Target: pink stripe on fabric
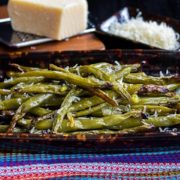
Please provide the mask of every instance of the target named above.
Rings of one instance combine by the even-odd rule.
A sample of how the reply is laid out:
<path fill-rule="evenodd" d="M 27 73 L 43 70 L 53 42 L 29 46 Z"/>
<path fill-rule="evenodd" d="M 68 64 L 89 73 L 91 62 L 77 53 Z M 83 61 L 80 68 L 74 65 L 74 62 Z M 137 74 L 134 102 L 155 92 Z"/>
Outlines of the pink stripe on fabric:
<path fill-rule="evenodd" d="M 54 164 L 48 165 L 44 164 L 30 165 L 20 166 L 4 167 L 0 168 L 0 177 L 11 177 L 11 179 L 13 175 L 13 179 L 17 177 L 19 180 L 19 176 L 25 176 L 29 177 L 30 175 L 37 174 L 41 174 L 46 173 L 44 174 L 54 173 L 52 174 L 61 173 L 59 174 L 68 173 L 72 173 L 73 176 L 75 173 L 80 174 L 100 174 L 107 173 L 112 174 L 110 173 L 122 175 L 123 174 L 133 174 L 156 173 L 180 171 L 180 163 L 141 163 L 143 164 L 137 163 L 133 164 L 133 163 L 128 164 L 126 163 L 122 163 L 118 164 L 110 163 L 72 163 L 74 164 L 69 163 L 65 163 L 63 164 Z"/>
<path fill-rule="evenodd" d="M 78 177 L 82 177 L 93 178 L 91 177 L 102 178 L 115 179 L 119 179 L 119 177 L 123 180 L 124 178 L 127 179 L 127 177 L 131 179 L 132 180 L 137 180 L 137 174 L 133 174 L 133 175 L 129 173 L 130 174 L 123 174 L 123 173 L 119 175 L 118 174 L 116 175 L 113 173 L 104 173 L 98 172 L 100 173 L 88 172 L 84 173 L 70 172 L 60 172 L 52 173 L 48 172 L 50 173 L 34 173 L 21 175 L 13 176 L 13 180 L 27 180 L 51 178 L 55 178 L 68 177 L 68 178 L 78 176 Z M 154 174 L 152 173 L 148 173 L 150 174 L 138 174 L 139 177 L 145 177 L 149 179 L 150 178 L 156 178 L 161 179 L 162 175 L 163 174 L 158 173 Z M 163 177 L 167 176 L 171 176 L 172 174 L 172 172 L 164 172 L 163 175 Z M 12 176 L 7 176 L 3 178 L 0 179 L 4 180 L 2 179 L 9 180 L 7 179 L 12 180 Z"/>
<path fill-rule="evenodd" d="M 74 178 L 74 176 L 89 177 L 107 177 L 107 176 L 109 177 L 115 175 L 112 173 L 109 174 L 105 173 L 96 173 L 90 172 L 92 173 L 88 172 L 86 173 L 68 172 L 60 172 L 52 173 L 48 172 L 50 173 L 34 173 L 21 175 L 13 176 L 13 180 L 28 180 L 39 179 L 50 178 L 65 177 L 69 177 L 69 178 L 73 176 Z M 12 176 L 6 176 L 2 178 L 0 178 L 2 180 L 12 180 Z"/>

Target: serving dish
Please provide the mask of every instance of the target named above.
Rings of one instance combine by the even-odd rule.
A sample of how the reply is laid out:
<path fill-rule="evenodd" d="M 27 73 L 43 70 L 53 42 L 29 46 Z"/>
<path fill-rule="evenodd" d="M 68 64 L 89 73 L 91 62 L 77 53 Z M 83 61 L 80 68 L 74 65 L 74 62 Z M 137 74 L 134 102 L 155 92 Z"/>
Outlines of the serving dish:
<path fill-rule="evenodd" d="M 155 21 L 158 23 L 164 22 L 169 26 L 173 28 L 177 33 L 180 33 L 180 21 L 172 18 L 148 13 L 140 9 L 131 7 L 124 7 L 106 20 L 98 25 L 97 28 L 97 33 L 100 38 L 104 41 L 108 48 L 129 48 L 129 47 L 133 48 L 152 49 L 161 49 L 145 44 L 122 37 L 115 35 L 109 32 L 109 28 L 112 23 L 117 22 L 122 23 L 132 18 L 135 18 L 139 16 L 143 18 L 144 20 L 148 21 L 153 20 L 151 21 Z M 178 41 L 180 44 L 180 39 Z M 109 43 L 111 47 L 108 46 Z"/>
<path fill-rule="evenodd" d="M 9 63 L 17 63 L 23 65 L 29 66 L 46 67 L 51 63 L 55 64 L 59 66 L 72 66 L 78 64 L 84 65 L 99 62 L 106 62 L 113 63 L 114 61 L 118 61 L 122 64 L 142 63 L 143 72 L 144 71 L 149 74 L 159 74 L 160 70 L 163 74 L 168 71 L 174 74 L 174 73 L 179 74 L 180 70 L 180 52 L 163 51 L 135 50 L 109 50 L 105 51 L 78 52 L 55 52 L 51 53 L 47 52 L 35 53 L 26 53 L 4 54 L 0 55 L 0 77 L 1 81 L 4 79 L 6 71 L 10 69 Z M 159 130 L 150 132 L 133 134 L 120 134 L 110 135 L 106 134 L 88 135 L 78 135 L 62 136 L 64 135 L 50 134 L 36 135 L 24 133 L 17 134 L 7 133 L 0 133 L 0 139 L 14 139 L 27 140 L 56 141 L 69 142 L 73 141 L 84 142 L 90 142 L 105 143 L 109 142 L 114 143 L 125 141 L 137 141 L 135 140 L 147 141 L 154 140 L 155 137 L 157 141 L 158 140 L 163 140 L 171 139 L 172 141 L 180 139 L 180 129 L 178 126 L 172 128 L 164 129 L 161 133 Z"/>

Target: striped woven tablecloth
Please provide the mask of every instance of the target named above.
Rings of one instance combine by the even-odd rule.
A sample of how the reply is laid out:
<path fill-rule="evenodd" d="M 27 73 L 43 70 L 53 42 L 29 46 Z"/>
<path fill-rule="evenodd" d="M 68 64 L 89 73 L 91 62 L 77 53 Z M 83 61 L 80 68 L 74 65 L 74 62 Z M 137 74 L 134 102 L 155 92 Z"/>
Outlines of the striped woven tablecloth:
<path fill-rule="evenodd" d="M 23 144 L 19 143 L 17 149 L 17 144 L 6 141 L 0 143 L 0 179 L 24 179 L 22 180 L 31 179 L 69 179 L 133 179 L 180 179 L 180 146 L 178 145 L 152 147 L 130 148 L 108 149 L 102 153 L 97 151 L 93 153 L 90 149 L 82 150 L 84 149 L 71 148 L 71 152 L 66 152 L 66 147 L 63 151 L 59 151 L 59 147 L 45 145 L 43 148 L 47 150 L 53 148 L 54 153 L 49 153 L 46 151 L 42 150 L 42 145 L 37 143 L 31 144 Z M 34 153 L 33 150 L 37 150 Z"/>

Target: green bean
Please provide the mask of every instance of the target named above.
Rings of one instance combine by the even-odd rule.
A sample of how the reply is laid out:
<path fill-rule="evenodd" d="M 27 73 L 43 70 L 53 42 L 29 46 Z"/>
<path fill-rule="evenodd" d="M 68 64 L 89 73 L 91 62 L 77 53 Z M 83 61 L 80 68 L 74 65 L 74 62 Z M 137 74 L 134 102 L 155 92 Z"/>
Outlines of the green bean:
<path fill-rule="evenodd" d="M 71 111 L 75 112 L 76 111 L 80 111 L 91 107 L 102 103 L 104 102 L 104 100 L 96 96 L 95 96 L 88 98 L 84 98 L 79 101 L 79 102 L 74 103 L 71 107 Z M 116 93 L 112 91 L 105 91 L 106 94 L 110 97 L 114 99 L 116 99 L 118 97 L 117 93 Z"/>
<path fill-rule="evenodd" d="M 131 65 L 114 65 L 107 63 L 98 63 L 93 65 L 77 66 L 64 69 L 52 64 L 48 67 L 52 70 L 31 67 L 27 67 L 16 64 L 10 65 L 21 72 L 7 72 L 10 79 L 0 83 L 0 110 L 1 122 L 6 125 L 0 125 L 0 132 L 21 132 L 40 133 L 47 132 L 71 135 L 88 134 L 104 134 L 133 133 L 150 130 L 159 127 L 168 127 L 180 124 L 179 104 L 180 100 L 180 95 L 178 91 L 179 85 L 179 77 L 174 75 L 172 76 L 158 77 L 150 76 L 140 71 L 140 64 Z M 9 125 L 6 124 L 11 120 Z"/>
<path fill-rule="evenodd" d="M 113 115 L 102 118 L 86 119 L 88 118 L 82 119 L 76 119 L 75 122 L 74 126 L 72 127 L 66 119 L 62 123 L 63 132 L 72 132 L 86 130 L 87 132 L 90 130 L 106 129 L 109 128 L 115 130 L 123 130 L 125 131 L 129 129 L 132 133 L 131 129 L 133 128 L 137 129 L 141 127 L 144 122 L 146 124 L 144 125 L 152 128 L 152 126 L 157 127 L 167 127 L 180 124 L 180 115 L 178 114 L 174 114 L 166 116 L 154 117 L 149 117 L 149 118 L 142 121 L 142 119 L 137 117 L 135 118 L 130 117 L 134 115 L 127 113 L 123 115 Z M 51 119 L 47 119 L 49 120 L 38 121 L 35 126 L 36 129 L 41 130 L 47 130 L 52 128 L 53 122 Z M 62 133 L 61 129 L 57 131 Z M 136 116 L 138 116 L 137 113 Z"/>
<path fill-rule="evenodd" d="M 100 68 L 114 66 L 112 64 L 105 62 L 101 62 L 99 63 L 92 64 L 89 66 L 93 66 L 97 68 Z"/>
<path fill-rule="evenodd" d="M 36 107 L 32 109 L 31 108 L 30 113 L 36 116 L 39 116 L 40 117 L 48 114 L 52 112 L 52 111 L 44 108 L 38 107 Z"/>
<path fill-rule="evenodd" d="M 109 82 L 109 84 L 112 84 L 114 90 L 120 95 L 124 98 L 130 100 L 130 96 L 128 92 L 123 88 L 124 87 L 119 85 L 121 84 L 116 83 L 114 80 L 113 76 L 111 76 L 107 74 L 101 70 L 97 68 L 94 66 L 80 66 L 79 70 L 81 71 L 79 72 L 86 73 L 90 73 L 94 75 L 96 77 L 107 82 Z M 61 70 L 63 73 L 63 69 L 58 67 L 54 65 L 51 65 L 51 69 L 52 68 L 56 70 Z M 125 75 L 127 72 L 125 73 L 124 71 L 120 73 L 117 75 L 121 76 L 119 75 L 121 74 L 122 77 L 124 73 Z M 128 72 L 131 71 L 131 68 L 128 67 Z M 111 103 L 112 105 L 115 103 Z M 92 90 L 91 92 L 93 92 Z M 107 102 L 109 102 L 108 100 Z"/>
<path fill-rule="evenodd" d="M 172 97 L 139 97 L 139 96 L 135 94 L 133 95 L 132 96 L 132 105 L 155 105 L 168 106 L 173 107 L 171 106 L 176 106 L 180 100 L 180 95 L 176 95 Z M 121 100 L 120 102 L 119 100 L 119 104 L 123 105 L 127 105 L 129 103 L 125 100 Z"/>
<path fill-rule="evenodd" d="M 82 91 L 80 90 L 78 90 L 72 89 L 67 95 L 61 105 L 61 107 L 57 112 L 57 114 L 53 126 L 53 132 L 56 133 L 57 133 L 58 129 L 62 129 L 62 123 L 65 116 L 68 112 L 73 102 L 73 101 L 77 100 L 77 97 L 75 96 L 80 95 L 78 94 Z"/>
<path fill-rule="evenodd" d="M 147 76 L 147 75 L 143 73 L 144 74 L 136 73 L 132 73 L 128 75 L 124 78 L 124 81 L 129 83 L 136 84 L 148 84 L 163 85 L 172 84 L 176 83 L 180 81 L 179 78 L 180 77 L 173 76 L 161 77 Z"/>
<path fill-rule="evenodd" d="M 120 71 L 115 72 L 114 76 L 113 74 L 114 78 L 115 80 L 116 78 L 116 80 L 124 78 L 126 76 L 131 73 L 132 69 L 131 67 L 125 67 L 125 68 L 118 70 Z"/>
<path fill-rule="evenodd" d="M 52 97 L 51 98 L 44 101 L 41 105 L 41 107 L 54 107 L 52 108 L 56 107 L 59 107 L 60 106 L 62 102 L 64 97 L 58 95 L 52 94 Z"/>
<path fill-rule="evenodd" d="M 118 67 L 111 64 L 103 64 L 105 65 L 101 64 L 97 65 L 99 64 L 95 65 L 90 65 L 88 66 L 92 66 L 100 70 L 110 76 L 112 77 L 110 78 L 112 78 L 113 73 L 118 70 L 120 69 Z"/>
<path fill-rule="evenodd" d="M 178 103 L 180 100 L 180 95 L 177 95 L 173 97 L 154 97 L 150 98 L 152 97 L 146 98 L 148 97 L 139 98 L 139 103 L 137 104 L 150 105 L 163 105 L 168 106 L 166 105 L 174 104 L 174 105 Z"/>
<path fill-rule="evenodd" d="M 92 73 L 96 77 L 102 80 L 109 82 L 111 85 L 112 83 L 112 89 L 117 92 L 120 96 L 129 101 L 130 101 L 131 98 L 129 94 L 123 87 L 120 83 L 115 82 L 115 78 L 117 78 L 112 76 L 114 75 L 110 75 L 106 73 L 95 67 L 91 66 L 81 66 L 80 69 L 82 72 Z M 128 70 L 127 69 L 124 71 L 122 71 L 117 74 L 118 76 L 122 76 L 123 77 L 126 73 L 127 75 L 127 71 L 128 71 L 128 74 L 131 70 L 129 67 Z"/>
<path fill-rule="evenodd" d="M 101 104 L 88 109 L 81 111 L 75 113 L 74 115 L 75 117 L 86 116 L 91 114 L 101 109 L 106 106 L 107 106 L 107 103 L 103 103 Z"/>
<path fill-rule="evenodd" d="M 19 73 L 18 73 L 14 71 L 8 71 L 7 73 L 6 71 L 6 76 L 10 78 L 17 78 Z"/>
<path fill-rule="evenodd" d="M 99 97 L 106 102 L 112 106 L 115 106 L 113 107 L 118 106 L 117 101 L 114 99 L 108 96 L 109 95 L 100 89 L 90 88 L 87 89 L 87 90 L 98 97 Z"/>
<path fill-rule="evenodd" d="M 180 88 L 180 83 L 176 84 L 172 84 L 166 85 L 166 88 L 170 90 L 168 91 L 173 91 L 179 88 Z"/>
<path fill-rule="evenodd" d="M 147 131 L 152 130 L 152 126 L 144 125 L 140 126 L 137 127 L 131 128 L 120 130 L 111 130 L 107 129 L 103 130 L 96 130 L 82 131 L 70 132 L 66 134 L 69 135 L 90 135 L 88 134 L 94 135 L 99 134 L 103 135 L 104 134 L 109 134 L 107 135 L 112 134 L 133 134 L 141 132 L 143 132 Z"/>
<path fill-rule="evenodd" d="M 82 70 L 80 66 L 80 71 L 83 73 L 92 73 L 98 77 L 103 80 L 109 80 L 109 76 L 108 76 L 103 72 L 102 72 L 98 69 L 94 68 L 96 67 L 90 66 L 82 66 Z M 118 105 L 111 99 L 107 96 L 106 95 L 102 90 L 96 89 L 89 87 L 85 89 L 89 91 L 93 94 L 97 96 L 102 98 L 103 99 L 107 102 L 114 106 Z M 51 69 L 63 72 L 68 72 L 68 71 L 62 68 L 52 64 L 50 64 L 50 67 Z M 107 78 L 101 78 L 98 76 L 103 76 L 103 75 Z"/>
<path fill-rule="evenodd" d="M 13 93 L 9 95 L 14 99 L 17 98 L 27 98 L 25 99 L 32 97 L 33 95 L 32 94 L 22 93 Z M 4 96 L 7 97 L 8 99 L 8 96 Z"/>
<path fill-rule="evenodd" d="M 141 68 L 141 64 L 124 64 L 123 63 L 122 68 L 125 68 L 123 69 L 130 67 L 131 69 L 131 73 L 135 73 L 139 71 Z"/>
<path fill-rule="evenodd" d="M 9 125 L 0 125 L 0 133 L 6 133 L 8 129 Z M 27 130 L 18 128 L 14 128 L 13 131 L 13 133 L 20 133 L 27 132 Z"/>
<path fill-rule="evenodd" d="M 138 117 L 135 118 L 131 117 L 133 118 L 129 118 L 123 121 L 118 125 L 110 127 L 109 129 L 114 130 L 121 130 L 125 129 L 132 128 L 136 127 L 141 126 L 143 125 L 142 120 L 142 118 L 140 117 L 136 118 Z"/>
<path fill-rule="evenodd" d="M 95 63 L 97 64 L 93 64 L 89 66 L 93 66 L 102 70 L 109 74 L 111 74 L 110 70 L 111 71 L 113 71 L 118 72 L 122 70 L 122 69 L 131 68 L 131 71 L 132 73 L 137 72 L 140 70 L 141 66 L 140 64 L 130 64 L 124 65 L 126 64 L 120 65 L 113 65 L 109 63 Z"/>
<path fill-rule="evenodd" d="M 56 85 L 48 84 L 50 85 L 42 84 L 37 84 L 33 85 L 24 85 L 18 88 L 14 89 L 15 92 L 26 93 L 50 93 L 54 94 L 65 95 L 67 93 L 68 87 L 65 85 Z"/>
<path fill-rule="evenodd" d="M 17 122 L 18 126 L 20 126 L 26 129 L 30 129 L 32 121 L 32 119 L 23 119 L 25 118 L 18 120 Z"/>
<path fill-rule="evenodd" d="M 65 132 L 73 132 L 81 130 L 91 130 L 101 129 L 105 128 L 109 128 L 121 132 L 121 130 L 125 131 L 130 132 L 132 128 L 139 129 L 137 128 L 141 127 L 144 122 L 146 127 L 149 123 L 149 127 L 153 128 L 152 127 L 152 126 L 159 127 L 167 127 L 180 124 L 180 114 L 173 114 L 166 116 L 154 117 L 150 117 L 146 120 L 143 120 L 143 121 L 139 118 L 132 118 L 128 117 L 127 119 L 122 120 L 123 117 L 118 115 L 114 116 L 116 115 L 109 116 L 103 119 L 102 118 L 92 119 L 93 120 L 87 119 L 83 119 L 75 120 L 74 128 L 70 126 L 68 121 L 67 120 L 63 121 L 62 125 Z M 36 129 L 41 130 L 47 130 L 52 128 L 53 122 L 51 119 L 50 120 L 46 120 L 40 121 L 35 125 Z M 23 122 L 26 126 L 30 124 L 28 122 L 27 120 Z M 110 117 L 112 121 L 114 120 L 117 122 L 110 122 Z M 57 131 L 61 133 L 61 130 Z M 115 124 L 114 126 L 112 125 Z"/>
<path fill-rule="evenodd" d="M 178 125 L 180 124 L 180 114 L 169 114 L 171 115 L 164 116 L 154 117 L 150 117 L 146 120 L 143 121 L 146 123 L 151 124 L 156 127 L 167 127 L 171 126 Z"/>
<path fill-rule="evenodd" d="M 15 99 L 3 100 L 5 101 L 0 101 L 0 110 L 12 110 L 16 109 L 26 100 L 28 99 L 26 98 L 13 98 Z"/>
<path fill-rule="evenodd" d="M 85 89 L 89 91 L 93 94 L 101 98 L 113 106 L 117 106 L 116 102 L 112 99 L 107 96 L 102 90 L 89 87 Z M 87 70 L 92 70 L 93 73 L 98 76 L 100 74 L 101 76 L 101 73 L 103 74 L 103 72 L 102 72 L 98 72 L 101 71 L 97 69 L 96 71 L 96 69 L 94 70 L 95 67 L 91 66 L 93 67 L 89 66 L 85 66 L 85 69 L 80 70 L 82 71 L 85 72 L 92 72 Z M 69 72 L 64 69 L 55 65 L 51 64 L 50 63 L 50 67 L 51 69 L 63 72 Z M 104 75 L 106 75 L 105 72 Z M 107 79 L 102 79 L 105 80 Z M 84 66 L 82 67 L 84 68 Z"/>
<path fill-rule="evenodd" d="M 0 88 L 5 88 L 16 85 L 16 84 L 24 82 L 29 83 L 35 83 L 42 82 L 44 79 L 45 78 L 41 76 L 38 76 L 34 77 L 24 77 L 12 78 L 3 82 L 0 82 Z"/>
<path fill-rule="evenodd" d="M 23 72 L 33 71 L 40 70 L 40 68 L 30 67 L 24 66 L 17 64 L 16 64 L 13 63 L 9 65 L 13 67 L 14 67 L 20 71 Z"/>
<path fill-rule="evenodd" d="M 94 66 L 80 66 L 80 72 L 85 73 L 90 73 L 94 75 L 98 78 L 107 82 L 109 82 L 110 85 L 111 83 L 113 87 L 112 88 L 120 95 L 124 98 L 129 100 L 130 102 L 130 96 L 128 92 L 123 88 L 124 87 L 119 85 L 121 84 L 116 83 L 112 77 Z M 103 98 L 106 96 L 99 96 L 103 93 L 98 93 L 100 94 L 94 94 L 100 97 L 106 101 L 107 102 L 114 106 L 118 105 L 110 99 L 106 99 L 109 97 Z M 61 68 L 54 65 L 50 65 L 51 68 L 57 70 L 61 71 L 62 72 L 66 72 L 65 70 Z M 85 88 L 92 93 L 94 93 L 98 91 L 98 89 L 96 90 L 91 90 L 90 86 L 89 88 Z"/>
<path fill-rule="evenodd" d="M 119 130 L 119 133 L 123 132 L 127 134 L 133 134 L 143 132 L 149 131 L 153 129 L 154 128 L 150 125 L 146 125 L 148 124 L 144 125 L 131 128 L 121 130 L 120 132 Z"/>
<path fill-rule="evenodd" d="M 40 121 L 48 119 L 50 119 L 54 120 L 57 116 L 57 110 L 56 110 L 54 111 L 53 111 L 49 113 L 37 118 L 36 121 Z"/>
<path fill-rule="evenodd" d="M 124 89 L 122 84 L 120 83 L 115 83 L 114 81 L 113 86 L 113 90 L 118 93 L 121 97 L 125 99 L 129 102 L 133 101 L 131 99 L 131 98 L 130 94 Z"/>
<path fill-rule="evenodd" d="M 0 89 L 0 95 L 8 95 L 12 92 L 10 90 L 6 89 Z"/>
<path fill-rule="evenodd" d="M 49 68 L 52 70 L 58 71 L 66 73 L 68 72 L 70 72 L 65 69 L 60 67 L 53 64 L 51 64 L 50 63 Z"/>
<path fill-rule="evenodd" d="M 92 113 L 92 116 L 99 117 L 111 115 L 116 114 L 120 114 L 125 113 L 130 111 L 130 107 L 128 106 L 120 105 L 117 107 L 111 107 L 107 105 L 108 106 L 106 106 L 103 108 L 102 108 L 98 111 Z"/>
<path fill-rule="evenodd" d="M 62 121 L 61 128 L 59 128 L 58 127 L 57 132 L 68 132 L 80 130 L 90 130 L 107 128 L 118 125 L 123 121 L 131 117 L 135 117 L 140 116 L 140 113 L 138 112 L 133 112 L 135 111 L 127 113 L 120 115 L 111 115 L 106 117 L 89 119 L 87 118 L 75 119 L 74 122 L 74 126 L 71 126 L 70 122 L 66 120 Z M 45 130 L 40 127 L 44 126 L 42 127 L 46 126 L 43 124 L 50 124 L 51 121 L 53 125 L 53 123 L 52 120 L 45 120 L 41 121 L 38 121 L 36 125 L 35 124 L 36 129 L 41 130 Z M 53 126 L 49 127 L 46 129 L 51 129 L 52 127 Z"/>
<path fill-rule="evenodd" d="M 9 88 L 13 94 L 20 94 L 20 93 L 16 93 L 14 92 L 15 90 L 20 88 L 26 85 L 26 86 L 30 86 L 33 84 L 31 83 L 26 83 L 23 82 L 19 83 Z M 21 94 L 22 94 L 23 93 L 21 93 Z"/>
<path fill-rule="evenodd" d="M 166 106 L 171 105 L 176 105 L 180 100 L 180 96 L 176 95 L 172 97 L 140 97 L 135 94 L 133 96 L 132 94 L 133 103 L 131 104 L 136 105 L 162 105 Z M 124 100 L 122 100 L 121 99 L 120 104 L 124 105 L 128 104 L 128 102 Z"/>
<path fill-rule="evenodd" d="M 100 69 L 95 67 L 96 66 L 91 66 L 88 65 L 84 66 L 80 66 L 79 68 L 80 72 L 84 73 L 88 73 L 92 74 L 99 79 L 107 81 L 110 81 L 111 83 L 112 79 L 113 81 L 112 76 L 110 76 L 104 72 Z"/>
<path fill-rule="evenodd" d="M 147 112 L 152 114 L 152 113 L 154 114 L 156 112 L 161 115 L 163 115 L 171 113 L 175 113 L 176 109 L 172 109 L 164 106 L 150 105 L 133 105 L 131 108 L 135 110 L 140 110 L 146 113 Z"/>
<path fill-rule="evenodd" d="M 49 79 L 62 80 L 64 80 L 75 85 L 85 88 L 91 87 L 98 88 L 104 88 L 108 86 L 109 88 L 109 84 L 107 82 L 99 83 L 95 82 L 90 79 L 86 78 L 84 78 L 75 74 L 68 72 L 53 71 L 47 70 L 42 70 L 40 71 L 32 71 L 24 73 L 17 73 L 18 76 L 23 77 L 31 77 L 42 76 Z"/>
<path fill-rule="evenodd" d="M 143 85 L 141 84 L 131 84 L 123 83 L 124 90 L 125 89 L 126 89 L 128 93 L 132 95 L 133 94 L 137 93 L 139 90 Z"/>
<path fill-rule="evenodd" d="M 30 98 L 26 101 L 23 103 L 22 104 L 17 110 L 15 115 L 13 117 L 9 127 L 8 132 L 11 132 L 14 127 L 15 127 L 16 123 L 18 120 L 23 118 L 27 112 L 28 112 L 32 109 L 39 106 L 46 100 L 51 98 L 52 96 L 52 94 L 44 94 L 40 95 L 35 95 L 34 97 Z"/>
<path fill-rule="evenodd" d="M 35 128 L 38 130 L 47 130 L 52 129 L 53 125 L 53 123 L 52 119 L 44 119 L 46 120 L 37 121 L 35 125 Z M 62 125 L 64 122 L 63 120 Z"/>
<path fill-rule="evenodd" d="M 97 64 L 93 64 L 89 65 L 89 66 L 97 68 L 105 72 L 108 72 L 107 69 L 109 70 L 109 68 L 113 68 L 113 65 L 108 63 L 95 63 Z M 81 73 L 81 68 L 78 66 L 74 66 L 76 67 L 71 67 L 67 70 L 69 71 L 77 74 L 83 74 L 83 73 L 82 71 Z M 84 75 L 87 75 L 87 72 L 83 72 L 86 74 Z"/>
<path fill-rule="evenodd" d="M 103 103 L 103 100 L 102 99 L 97 97 L 98 96 L 94 96 L 89 98 L 84 98 L 80 100 L 80 101 L 73 104 L 70 109 L 72 110 L 70 111 L 74 111 L 74 112 L 83 110 L 99 104 Z"/>
<path fill-rule="evenodd" d="M 164 80 L 158 77 L 149 76 L 143 75 L 141 75 L 137 73 L 133 73 L 128 75 L 124 78 L 124 82 L 134 84 L 150 84 L 161 85 L 165 85 L 165 84 Z"/>

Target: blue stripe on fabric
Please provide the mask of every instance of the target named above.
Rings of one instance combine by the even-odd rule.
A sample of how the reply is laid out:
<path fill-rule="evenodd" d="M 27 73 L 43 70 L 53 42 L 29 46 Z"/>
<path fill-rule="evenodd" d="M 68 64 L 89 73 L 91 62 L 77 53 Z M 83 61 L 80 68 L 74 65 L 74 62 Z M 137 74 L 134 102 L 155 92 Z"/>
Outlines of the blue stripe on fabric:
<path fill-rule="evenodd" d="M 105 156 L 108 157 L 125 156 L 140 156 L 151 155 L 149 156 L 158 155 L 162 155 L 179 154 L 180 152 L 180 150 L 177 150 L 173 151 L 168 151 L 164 152 L 164 151 L 155 152 L 137 153 L 119 154 L 66 154 L 62 155 L 50 154 L 26 154 L 20 153 L 14 154 L 16 153 L 10 154 L 6 154 L 6 156 L 5 157 L 3 156 L 5 155 L 0 153 L 0 162 L 2 161 L 1 158 L 1 157 L 7 158 L 6 159 L 7 161 L 10 160 L 25 159 L 38 159 L 36 160 L 42 159 L 42 158 L 46 160 L 51 159 L 65 159 L 70 158 L 74 159 L 79 158 L 92 158 Z"/>
<path fill-rule="evenodd" d="M 52 156 L 52 158 L 46 159 L 42 158 L 42 156 L 37 157 L 32 155 L 31 158 L 28 159 L 28 157 L 26 158 L 21 157 L 12 159 L 5 160 L 7 159 L 5 158 L 2 159 L 4 160 L 0 162 L 0 166 L 13 166 L 17 165 L 36 164 L 40 164 L 38 163 L 45 164 L 65 163 L 84 163 L 89 162 L 87 163 L 101 162 L 108 163 L 106 162 L 115 163 L 179 163 L 180 161 L 180 153 L 173 153 L 175 154 L 165 155 L 167 154 L 155 155 L 146 155 L 142 156 L 142 155 L 137 156 L 132 155 L 126 156 L 119 155 L 113 156 L 107 156 L 101 155 L 103 156 L 98 156 L 92 157 L 94 156 L 88 157 L 89 156 L 84 157 L 81 155 L 80 155 L 75 158 L 71 158 L 69 155 L 68 158 L 61 158 L 57 156 L 56 157 Z"/>
<path fill-rule="evenodd" d="M 5 158 L 7 162 L 8 161 L 19 160 L 25 159 L 23 160 L 33 159 L 40 160 L 45 159 L 43 160 L 54 159 L 65 159 L 72 158 L 70 159 L 86 158 L 90 158 L 107 157 L 115 157 L 120 156 L 118 157 L 124 156 L 122 157 L 131 156 L 143 156 L 148 155 L 146 156 L 162 155 L 179 154 L 180 152 L 180 151 L 169 151 L 167 152 L 163 152 L 143 153 L 139 153 L 121 154 L 79 154 L 63 155 L 45 154 L 6 154 L 6 156 L 3 155 L 5 154 L 0 154 L 0 162 L 4 161 Z"/>

